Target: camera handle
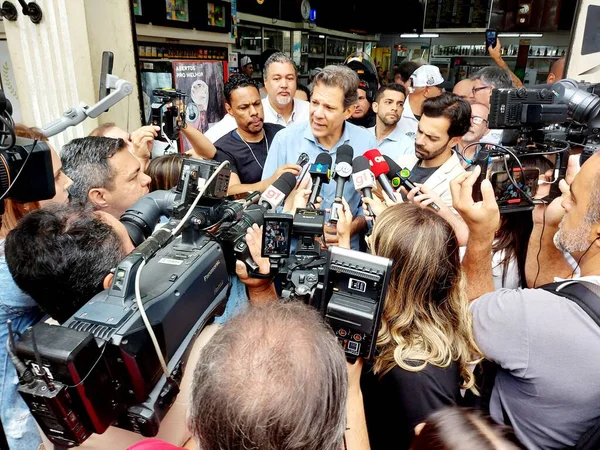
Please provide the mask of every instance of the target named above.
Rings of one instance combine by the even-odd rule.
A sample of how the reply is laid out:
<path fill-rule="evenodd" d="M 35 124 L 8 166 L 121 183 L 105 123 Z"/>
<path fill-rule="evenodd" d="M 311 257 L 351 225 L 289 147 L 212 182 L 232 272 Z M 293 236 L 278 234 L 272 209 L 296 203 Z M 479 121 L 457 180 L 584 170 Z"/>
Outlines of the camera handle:
<path fill-rule="evenodd" d="M 112 89 L 112 92 L 97 103 L 91 106 L 81 103 L 77 106 L 70 108 L 64 112 L 61 118 L 46 125 L 41 129 L 42 133 L 48 137 L 54 136 L 64 131 L 71 126 L 75 126 L 82 122 L 87 118 L 95 118 L 129 95 L 133 92 L 133 86 L 129 81 L 121 79 L 114 75 L 108 74 L 106 77 L 106 87 Z"/>

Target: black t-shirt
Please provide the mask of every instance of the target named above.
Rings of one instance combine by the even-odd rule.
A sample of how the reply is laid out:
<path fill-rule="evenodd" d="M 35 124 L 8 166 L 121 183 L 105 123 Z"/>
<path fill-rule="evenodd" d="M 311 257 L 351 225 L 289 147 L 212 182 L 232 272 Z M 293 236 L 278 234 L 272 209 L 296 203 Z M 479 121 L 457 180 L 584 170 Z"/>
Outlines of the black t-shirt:
<path fill-rule="evenodd" d="M 260 142 L 246 144 L 239 135 L 236 129 L 222 137 L 214 143 L 217 150 L 214 160 L 218 162 L 229 161 L 231 170 L 238 175 L 242 184 L 249 184 L 258 182 L 261 180 L 263 168 L 267 155 L 268 149 L 272 145 L 275 135 L 284 127 L 277 124 L 266 123 L 262 126 L 265 132 L 266 139 L 263 138 Z"/>
<path fill-rule="evenodd" d="M 365 128 L 371 128 L 375 126 L 376 122 L 376 114 L 371 110 L 369 110 L 367 114 L 364 116 L 360 118 L 351 118 L 347 120 L 349 122 L 355 125 L 364 127 Z"/>
<path fill-rule="evenodd" d="M 440 167 L 427 168 L 423 167 L 418 163 L 411 169 L 411 174 L 409 178 L 413 183 L 420 183 L 422 184 L 429 179 L 429 177 Z"/>
<path fill-rule="evenodd" d="M 460 385 L 462 381 L 458 363 L 454 362 L 448 367 L 444 369 L 428 364 L 420 372 L 410 372 L 396 366 L 381 378 L 373 374 L 369 367 L 365 366 L 361 380 L 361 387 L 363 395 L 369 437 L 372 450 L 408 449 L 414 436 L 414 427 L 425 420 L 428 415 L 446 406 L 453 406 L 461 403 Z"/>

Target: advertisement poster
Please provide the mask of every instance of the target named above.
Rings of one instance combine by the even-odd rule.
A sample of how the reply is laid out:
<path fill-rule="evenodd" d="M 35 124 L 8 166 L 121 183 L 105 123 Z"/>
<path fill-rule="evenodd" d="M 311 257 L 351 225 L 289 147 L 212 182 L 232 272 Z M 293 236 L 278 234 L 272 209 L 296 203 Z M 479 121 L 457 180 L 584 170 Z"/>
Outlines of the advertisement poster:
<path fill-rule="evenodd" d="M 189 22 L 189 11 L 188 0 L 166 0 L 166 18 L 169 20 L 187 22 Z"/>
<path fill-rule="evenodd" d="M 223 88 L 227 71 L 227 63 L 218 61 L 173 61 L 173 68 L 175 88 L 184 92 L 187 96 L 185 100 L 186 106 L 186 118 L 188 126 L 194 127 L 204 133 L 208 130 L 209 126 L 218 122 L 224 117 L 225 113 Z M 183 151 L 187 151 L 191 146 L 184 137 Z"/>
<path fill-rule="evenodd" d="M 216 5 L 212 3 L 207 3 L 207 25 L 215 27 L 225 27 L 225 9 L 223 5 Z"/>

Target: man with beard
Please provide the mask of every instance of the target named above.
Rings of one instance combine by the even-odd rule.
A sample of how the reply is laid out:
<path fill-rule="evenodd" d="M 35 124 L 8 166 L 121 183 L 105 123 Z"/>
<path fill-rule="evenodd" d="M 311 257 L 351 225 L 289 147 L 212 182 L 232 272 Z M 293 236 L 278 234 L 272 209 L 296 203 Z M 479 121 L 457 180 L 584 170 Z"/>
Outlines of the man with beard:
<path fill-rule="evenodd" d="M 468 102 L 454 94 L 444 93 L 439 96 L 427 99 L 423 102 L 421 119 L 418 123 L 414 155 L 405 155 L 397 158 L 398 165 L 411 171 L 410 180 L 414 183 L 420 183 L 434 191 L 448 207 L 452 205 L 452 199 L 450 191 L 450 181 L 464 171 L 459 159 L 453 149 L 460 141 L 462 137 L 469 129 L 471 117 L 471 109 Z"/>
<path fill-rule="evenodd" d="M 494 290 L 492 278 L 491 250 L 500 217 L 491 184 L 486 179 L 481 183 L 483 202 L 473 202 L 472 188 L 480 172 L 479 168 L 460 176 L 451 183 L 454 205 L 469 227 L 467 250 L 462 263 L 466 273 L 468 297 L 475 300 L 471 305 L 475 341 L 485 357 L 499 365 L 490 402 L 490 415 L 496 422 L 511 424 L 517 437 L 526 448 L 573 448 L 586 432 L 598 424 L 600 413 L 600 358 L 600 326 L 592 314 L 600 315 L 600 155 L 596 153 L 584 163 L 570 186 L 565 180 L 560 180 L 561 196 L 548 205 L 538 205 L 533 213 L 534 226 L 529 241 L 526 270 L 531 273 L 534 288 L 550 281 L 556 282 L 538 289 Z M 581 276 L 572 278 L 573 269 L 565 260 L 562 251 L 567 251 L 581 268 Z M 592 441 L 587 448 L 599 448 Z"/>
<path fill-rule="evenodd" d="M 393 83 L 381 87 L 377 92 L 372 107 L 376 115 L 376 122 L 375 126 L 369 129 L 376 137 L 378 144 L 378 148 L 383 155 L 387 155 L 394 160 L 403 155 L 412 154 L 414 150 L 414 142 L 409 138 L 403 134 L 397 125 L 401 118 L 406 95 L 406 91 L 403 85 Z"/>
<path fill-rule="evenodd" d="M 264 123 L 264 114 L 258 86 L 245 75 L 235 74 L 224 85 L 227 113 L 234 118 L 237 125 L 236 129 L 226 134 L 215 143 L 216 153 L 213 160 L 220 162 L 228 160 L 232 171 L 228 193 L 230 195 L 258 190 L 262 192 L 284 172 L 290 172 L 297 176 L 301 168 L 292 163 L 280 166 L 270 178 L 261 181 L 262 172 L 269 148 L 276 135 L 283 127 L 273 123 Z"/>
<path fill-rule="evenodd" d="M 263 70 L 265 88 L 268 94 L 266 98 L 262 99 L 262 105 L 264 113 L 264 122 L 276 124 L 286 127 L 292 124 L 307 121 L 309 117 L 309 102 L 294 97 L 297 89 L 297 69 L 292 59 L 282 52 L 275 52 L 266 60 Z M 229 132 L 235 129 L 236 123 L 228 113 L 223 119 L 208 130 L 204 135 L 213 143 Z"/>

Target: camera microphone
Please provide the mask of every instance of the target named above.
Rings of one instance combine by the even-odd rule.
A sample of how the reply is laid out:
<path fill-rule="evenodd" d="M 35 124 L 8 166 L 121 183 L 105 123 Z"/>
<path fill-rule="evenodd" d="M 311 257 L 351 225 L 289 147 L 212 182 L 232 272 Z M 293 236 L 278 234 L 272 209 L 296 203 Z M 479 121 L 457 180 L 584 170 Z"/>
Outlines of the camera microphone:
<path fill-rule="evenodd" d="M 279 207 L 294 188 L 296 184 L 296 177 L 292 174 L 288 172 L 285 172 L 271 185 L 264 191 L 259 200 L 259 204 L 269 210 L 275 210 Z"/>
<path fill-rule="evenodd" d="M 364 155 L 370 163 L 371 170 L 379 182 L 382 188 L 389 197 L 391 201 L 396 202 L 395 193 L 387 177 L 390 170 L 389 166 L 382 154 L 376 149 L 371 149 L 364 153 Z"/>
<path fill-rule="evenodd" d="M 376 180 L 374 175 L 370 168 L 369 162 L 367 158 L 361 155 L 354 158 L 352 163 L 353 169 L 352 179 L 356 190 L 360 192 L 363 197 L 373 198 L 372 193 L 372 189 L 376 187 Z M 367 208 L 371 217 L 375 217 L 369 204 Z"/>
<path fill-rule="evenodd" d="M 352 160 L 354 152 L 353 148 L 348 145 L 342 145 L 337 150 L 336 162 L 334 168 L 334 174 L 333 176 L 336 182 L 336 188 L 334 202 L 331 207 L 330 222 L 336 222 L 339 217 L 339 212 L 343 205 L 342 204 L 343 192 L 345 184 L 352 174 Z"/>
<path fill-rule="evenodd" d="M 330 177 L 330 171 L 332 163 L 332 157 L 327 153 L 320 153 L 315 160 L 314 164 L 311 165 L 309 170 L 312 180 L 312 191 L 307 205 L 313 205 L 319 195 L 323 183 L 329 183 Z"/>

